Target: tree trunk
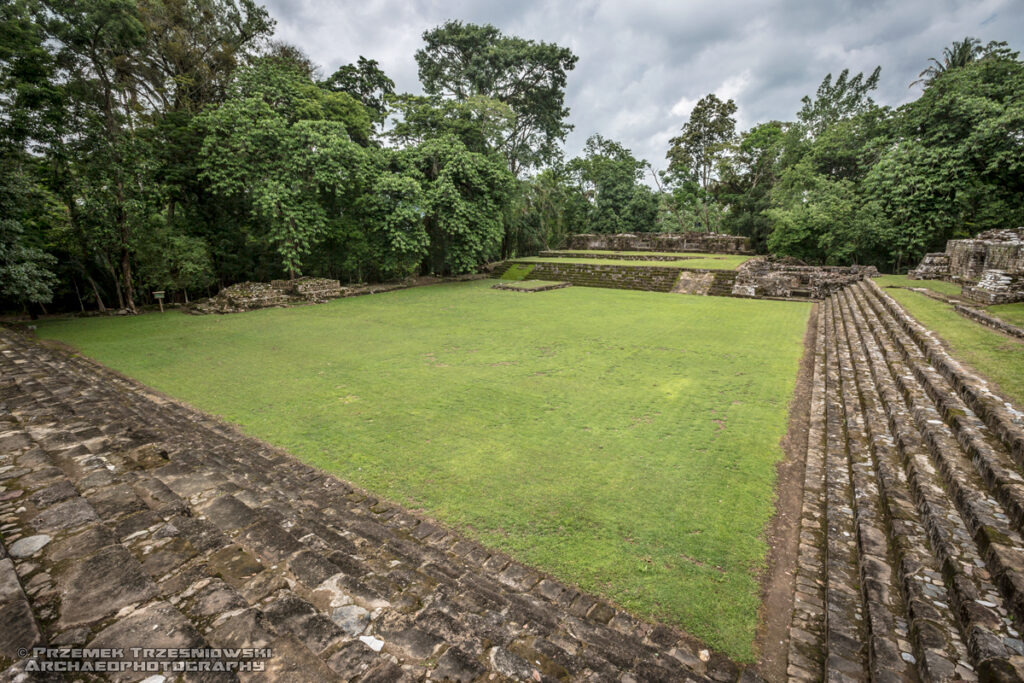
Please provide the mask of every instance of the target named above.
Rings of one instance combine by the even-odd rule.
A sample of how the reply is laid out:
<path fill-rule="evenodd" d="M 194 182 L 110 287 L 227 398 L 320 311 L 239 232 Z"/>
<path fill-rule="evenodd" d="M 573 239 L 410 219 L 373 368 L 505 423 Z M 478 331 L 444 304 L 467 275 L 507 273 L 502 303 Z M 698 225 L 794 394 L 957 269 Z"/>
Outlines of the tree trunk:
<path fill-rule="evenodd" d="M 118 204 L 117 215 L 120 237 L 120 248 L 121 274 L 127 307 L 132 314 L 137 313 L 134 298 L 129 246 L 129 229 L 124 207 L 123 182 L 118 178 L 116 195 Z"/>
<path fill-rule="evenodd" d="M 86 272 L 85 276 L 92 289 L 97 302 L 98 309 L 100 313 L 106 313 L 107 309 L 99 292 L 98 287 L 94 279 Z"/>
<path fill-rule="evenodd" d="M 85 313 L 84 303 L 81 297 L 79 289 L 77 285 L 77 278 L 71 277 L 72 281 L 76 295 L 76 297 L 79 303 L 81 312 Z"/>
<path fill-rule="evenodd" d="M 121 270 L 127 308 L 132 314 L 136 314 L 137 310 L 134 301 L 134 296 L 130 258 L 130 253 L 126 247 L 122 245 L 121 252 Z"/>

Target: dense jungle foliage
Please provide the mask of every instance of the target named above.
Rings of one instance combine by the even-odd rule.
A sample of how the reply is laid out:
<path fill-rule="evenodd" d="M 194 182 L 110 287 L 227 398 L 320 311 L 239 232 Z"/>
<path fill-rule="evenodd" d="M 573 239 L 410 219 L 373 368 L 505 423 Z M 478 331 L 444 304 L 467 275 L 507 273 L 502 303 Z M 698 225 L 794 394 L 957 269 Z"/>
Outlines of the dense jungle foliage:
<path fill-rule="evenodd" d="M 562 147 L 570 128 L 564 88 L 578 58 L 565 47 L 504 34 L 496 27 L 451 21 L 425 32 L 417 60 L 423 94 L 399 93 L 377 62 L 364 56 L 326 76 L 298 47 L 273 41 L 274 20 L 254 0 L 5 0 L 0 7 L 0 310 L 134 309 L 159 289 L 178 301 L 209 294 L 232 282 L 309 274 L 351 282 L 470 272 L 486 262 L 554 247 L 569 233 L 713 230 L 749 236 L 756 249 L 827 263 L 867 263 L 902 271 L 950 238 L 1024 224 L 1024 63 L 1003 43 L 957 42 L 920 75 L 921 97 L 897 109 L 877 106 L 870 97 L 880 73 L 826 76 L 815 95 L 806 97 L 792 122 L 769 121 L 737 133 L 734 102 L 709 95 L 700 101 L 667 150 L 667 170 L 657 173 L 622 144 L 595 133 L 579 158 L 565 160 Z"/>

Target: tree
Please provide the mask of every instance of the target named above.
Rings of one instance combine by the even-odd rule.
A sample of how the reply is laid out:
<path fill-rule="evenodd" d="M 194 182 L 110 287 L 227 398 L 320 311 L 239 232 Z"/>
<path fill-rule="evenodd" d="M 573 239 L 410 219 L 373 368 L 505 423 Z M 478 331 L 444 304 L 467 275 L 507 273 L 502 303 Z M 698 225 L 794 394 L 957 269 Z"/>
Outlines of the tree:
<path fill-rule="evenodd" d="M 143 84 L 142 93 L 150 99 L 150 106 L 161 113 L 172 112 L 199 113 L 206 105 L 223 100 L 235 68 L 250 57 L 256 43 L 272 34 L 275 22 L 270 18 L 265 8 L 250 0 L 139 0 L 138 5 L 138 18 L 144 30 L 146 44 L 138 59 L 138 68 Z"/>
<path fill-rule="evenodd" d="M 6 300 L 22 306 L 30 304 L 45 304 L 51 301 L 57 281 L 55 273 L 56 259 L 42 249 L 41 237 L 45 230 L 47 221 L 59 220 L 52 208 L 57 200 L 26 176 L 22 165 L 11 165 L 12 159 L 7 158 L 0 172 L 0 300 Z M 40 212 L 41 207 L 49 209 L 50 215 L 45 210 Z"/>
<path fill-rule="evenodd" d="M 657 197 L 642 181 L 648 163 L 634 157 L 629 149 L 617 142 L 594 134 L 586 142 L 583 156 L 568 162 L 566 168 L 575 185 L 577 194 L 584 199 L 585 212 L 575 214 L 575 224 L 570 229 L 577 232 L 616 233 L 649 232 L 655 228 L 658 210 Z"/>
<path fill-rule="evenodd" d="M 390 96 L 394 95 L 394 82 L 380 69 L 377 61 L 359 56 L 357 63 L 341 66 L 329 77 L 319 84 L 326 89 L 335 92 L 346 92 L 375 113 L 374 118 L 376 123 L 381 123 L 385 120 L 388 108 L 387 102 Z"/>
<path fill-rule="evenodd" d="M 841 120 L 850 118 L 873 107 L 874 103 L 868 94 L 877 87 L 881 67 L 879 66 L 865 79 L 863 72 L 849 79 L 849 69 L 844 69 L 833 83 L 831 73 L 826 75 L 819 87 L 814 98 L 807 96 L 802 97 L 802 108 L 797 114 L 797 118 L 804 128 L 808 137 L 813 138 L 820 135 L 831 125 Z"/>
<path fill-rule="evenodd" d="M 403 151 L 397 160 L 402 175 L 415 178 L 422 189 L 421 212 L 424 228 L 429 240 L 428 253 L 422 269 L 425 274 L 470 273 L 480 265 L 498 256 L 504 234 L 502 216 L 512 190 L 513 178 L 499 158 L 470 151 L 453 135 L 434 137 Z"/>
<path fill-rule="evenodd" d="M 1005 41 L 992 41 L 983 46 L 977 38 L 966 36 L 963 41 L 954 41 L 950 46 L 943 49 L 943 56 L 941 61 L 933 57 L 928 60 L 932 63 L 919 73 L 919 78 L 911 83 L 909 87 L 920 84 L 925 88 L 929 87 L 939 76 L 955 69 L 963 67 L 977 60 L 987 58 L 1016 59 L 1018 53 L 1010 51 Z"/>
<path fill-rule="evenodd" d="M 497 100 L 480 95 L 461 100 L 444 99 L 438 96 L 419 96 L 404 94 L 391 99 L 397 116 L 387 136 L 396 144 L 404 146 L 415 146 L 435 138 L 451 135 L 459 139 L 469 151 L 485 155 L 495 155 L 504 137 L 514 124 L 514 114 L 508 106 Z"/>
<path fill-rule="evenodd" d="M 256 225 L 263 230 L 263 238 L 276 249 L 283 270 L 292 278 L 301 272 L 303 260 L 327 232 L 330 222 L 339 217 L 337 202 L 356 187 L 365 162 L 365 151 L 351 139 L 350 129 L 369 135 L 370 115 L 346 93 L 332 93 L 317 87 L 302 68 L 282 59 L 266 58 L 240 72 L 227 100 L 198 119 L 205 134 L 200 156 L 202 175 L 219 195 L 245 197 Z"/>
<path fill-rule="evenodd" d="M 105 243 L 110 251 L 107 258 L 122 308 L 135 312 L 135 285 L 132 267 L 132 256 L 139 227 L 133 219 L 148 214 L 151 209 L 143 207 L 141 195 L 146 195 L 145 162 L 140 149 L 142 142 L 136 125 L 144 108 L 140 105 L 145 86 L 139 63 L 146 36 L 135 3 L 127 0 L 49 0 L 49 38 L 55 42 L 56 60 L 65 67 L 65 89 L 72 104 L 67 113 L 60 146 L 73 155 L 88 159 L 88 163 L 65 169 L 65 181 L 88 193 L 83 197 L 62 193 L 74 220 L 85 211 L 105 218 L 93 224 L 108 233 Z"/>
<path fill-rule="evenodd" d="M 680 135 L 671 139 L 667 157 L 669 161 L 669 172 L 684 182 L 691 179 L 696 180 L 701 190 L 702 213 L 705 231 L 711 232 L 710 205 L 713 200 L 711 192 L 712 184 L 717 178 L 717 167 L 727 154 L 735 137 L 735 121 L 733 117 L 737 109 L 735 102 L 730 99 L 724 102 L 712 93 L 698 101 L 691 113 L 689 120 L 684 124 Z"/>
<path fill-rule="evenodd" d="M 415 53 L 420 79 L 427 94 L 463 101 L 478 95 L 505 103 L 514 114 L 513 124 L 499 142 L 499 148 L 504 155 L 510 171 L 517 176 L 524 170 L 549 162 L 557 156 L 559 145 L 572 128 L 566 121 L 569 111 L 564 105 L 566 74 L 574 68 L 577 58 L 568 48 L 505 35 L 492 25 L 464 24 L 458 21 L 450 21 L 423 34 L 426 46 Z"/>
<path fill-rule="evenodd" d="M 883 207 L 886 223 L 894 227 L 889 237 L 889 249 L 897 267 L 918 261 L 924 253 L 938 249 L 949 239 L 970 236 L 987 229 L 1024 225 L 1024 65 L 1015 58 L 989 56 L 943 73 L 926 88 L 919 99 L 901 107 L 893 123 L 894 137 L 864 178 L 868 193 Z"/>
<path fill-rule="evenodd" d="M 722 164 L 721 176 L 718 188 L 718 198 L 727 209 L 723 219 L 723 228 L 727 233 L 749 237 L 753 248 L 759 253 L 765 253 L 767 249 L 767 239 L 772 229 L 772 223 L 763 212 L 770 206 L 771 193 L 783 169 L 782 161 L 787 139 L 791 135 L 792 125 L 775 120 L 755 126 L 742 134 L 726 163 Z"/>

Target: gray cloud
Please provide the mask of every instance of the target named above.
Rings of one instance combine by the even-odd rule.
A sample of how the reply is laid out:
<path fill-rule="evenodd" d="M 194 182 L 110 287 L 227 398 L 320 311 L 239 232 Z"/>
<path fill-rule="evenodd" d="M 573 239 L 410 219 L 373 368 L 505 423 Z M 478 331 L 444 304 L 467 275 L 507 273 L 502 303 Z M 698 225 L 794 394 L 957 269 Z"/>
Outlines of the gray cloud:
<path fill-rule="evenodd" d="M 378 60 L 402 92 L 420 92 L 414 54 L 422 44 L 421 33 L 449 19 L 494 24 L 507 33 L 568 46 L 580 57 L 577 67 L 569 76 L 567 99 L 575 129 L 566 142 L 567 158 L 579 154 L 587 137 L 596 132 L 621 142 L 657 167 L 663 167 L 669 138 L 678 132 L 695 101 L 710 92 L 736 99 L 741 129 L 770 119 L 793 120 L 802 96 L 813 93 L 824 76 L 849 67 L 854 73 L 882 66 L 881 82 L 875 100 L 894 107 L 913 99 L 920 91 L 907 88 L 932 56 L 939 56 L 944 46 L 969 35 L 988 40 L 1007 40 L 1015 50 L 1024 48 L 1024 0 L 858 0 L 834 1 L 794 0 L 722 0 L 718 2 L 635 0 L 584 0 L 580 2 L 525 0 L 518 2 L 373 0 L 332 3 L 311 1 L 271 0 L 266 5 L 278 23 L 276 38 L 301 46 L 328 73 L 361 55 Z"/>

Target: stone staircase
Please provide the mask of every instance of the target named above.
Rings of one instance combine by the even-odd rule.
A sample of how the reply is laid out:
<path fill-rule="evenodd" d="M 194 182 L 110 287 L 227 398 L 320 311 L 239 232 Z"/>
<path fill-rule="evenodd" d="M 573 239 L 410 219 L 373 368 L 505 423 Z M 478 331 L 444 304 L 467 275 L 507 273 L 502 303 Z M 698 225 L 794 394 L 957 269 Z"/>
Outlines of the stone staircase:
<path fill-rule="evenodd" d="M 733 296 L 733 289 L 737 276 L 736 271 L 726 270 L 710 271 L 713 276 L 713 279 L 708 294 L 712 296 Z"/>
<path fill-rule="evenodd" d="M 17 650 L 45 644 L 54 647 L 271 647 L 264 671 L 193 674 L 189 680 L 524 681 L 616 681 L 757 680 L 756 676 L 673 629 L 639 620 L 603 602 L 302 463 L 219 422 L 81 358 L 46 348 L 31 340 L 0 329 L 0 679 L 36 680 Z M 109 678 L 139 681 L 151 674 L 127 672 Z"/>
<path fill-rule="evenodd" d="M 812 403 L 788 673 L 792 680 L 957 680 L 1010 681 L 1024 678 L 1024 644 L 1018 631 L 1024 617 L 1024 480 L 1024 416 L 995 395 L 984 381 L 953 360 L 933 336 L 868 279 L 837 292 L 819 304 Z"/>

